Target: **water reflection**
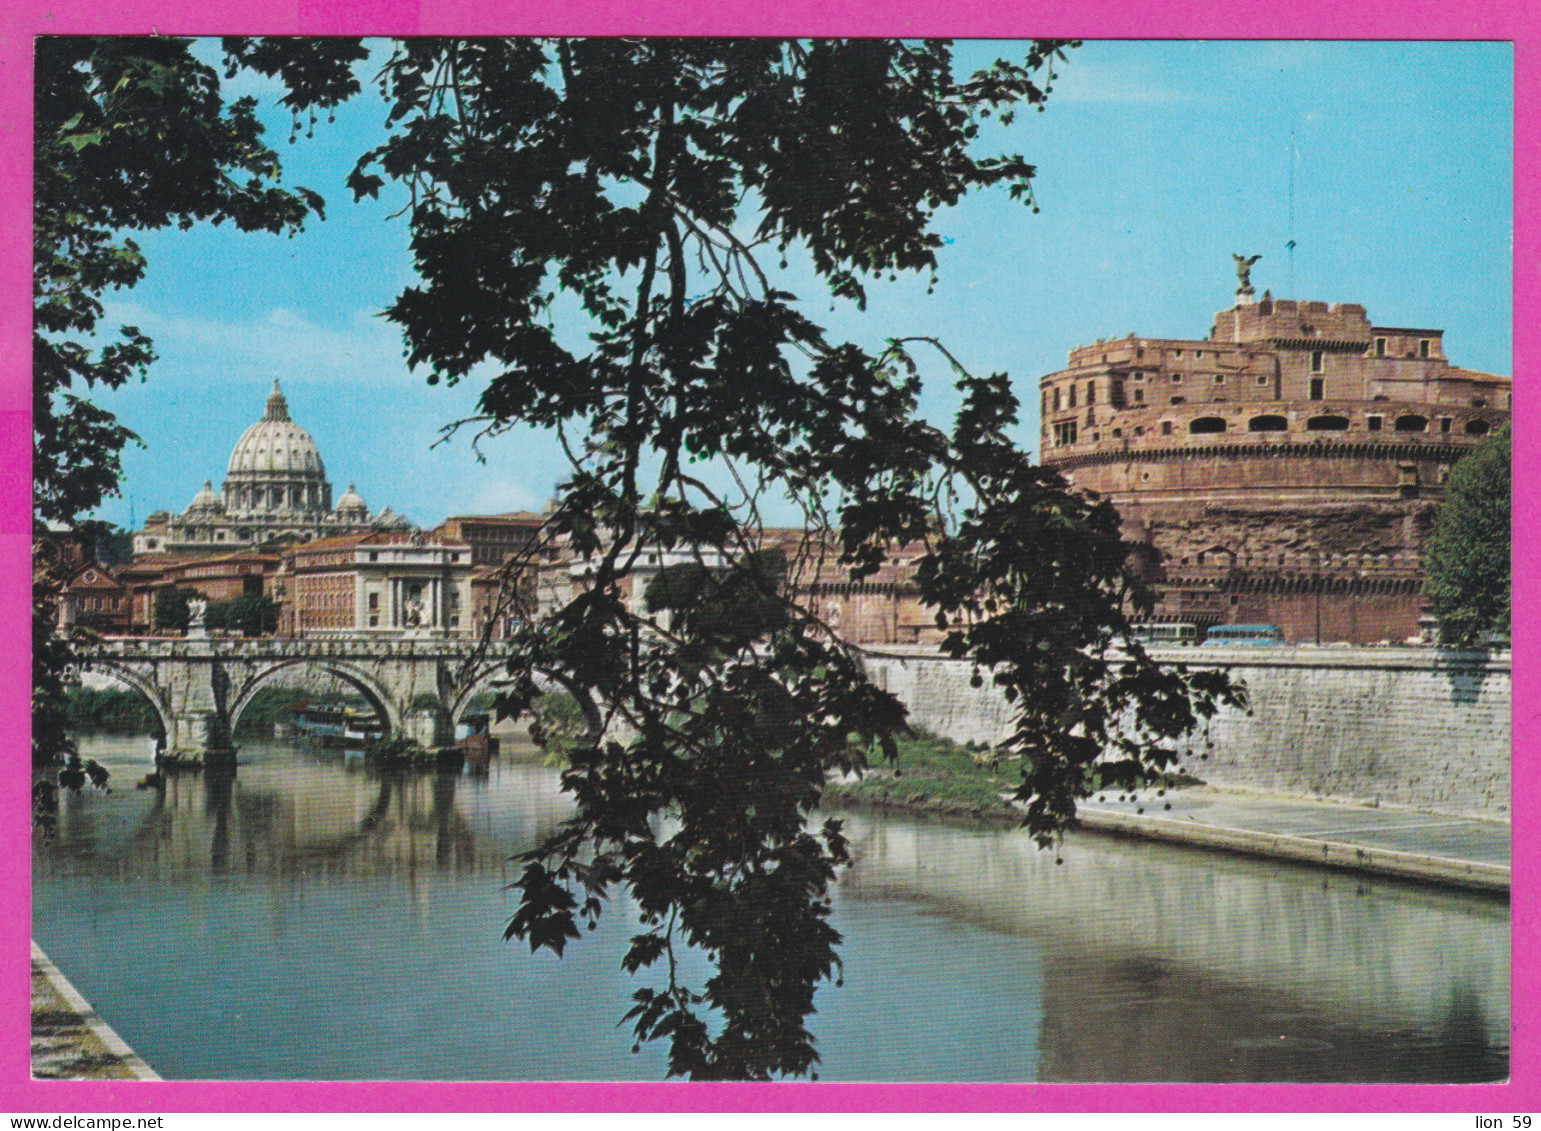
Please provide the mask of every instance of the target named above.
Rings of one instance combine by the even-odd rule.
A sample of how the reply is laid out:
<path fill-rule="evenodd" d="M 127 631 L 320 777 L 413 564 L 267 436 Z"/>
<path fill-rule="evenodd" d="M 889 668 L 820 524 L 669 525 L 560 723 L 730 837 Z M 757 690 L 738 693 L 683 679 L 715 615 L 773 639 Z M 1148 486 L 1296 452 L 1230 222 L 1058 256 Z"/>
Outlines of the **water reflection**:
<path fill-rule="evenodd" d="M 487 779 L 458 774 L 379 770 L 350 755 L 285 744 L 257 742 L 244 745 L 238 767 L 153 777 L 147 786 L 125 796 L 126 784 L 118 784 L 110 804 L 89 795 L 65 798 L 60 843 L 67 848 L 68 871 L 104 870 L 120 876 L 165 878 L 228 873 L 275 876 L 291 874 L 373 876 L 420 870 L 460 873 L 502 868 L 512 846 L 528 846 L 553 830 L 567 812 L 548 771 L 534 765 L 512 765 L 503 774 L 499 794 L 517 796 L 522 804 L 498 806 L 496 831 L 491 827 Z M 97 757 L 106 761 L 117 783 L 132 782 L 139 768 L 126 758 L 128 741 L 107 739 Z M 58 864 L 58 853 L 45 853 L 42 862 Z"/>
<path fill-rule="evenodd" d="M 115 792 L 66 798 L 57 842 L 35 852 L 34 930 L 41 943 L 138 1050 L 167 1077 L 659 1079 L 659 1057 L 632 1058 L 618 1020 L 635 985 L 616 969 L 631 926 L 615 915 L 560 962 L 499 943 L 512 856 L 554 830 L 568 810 L 550 769 L 502 758 L 487 776 L 377 773 L 339 755 L 272 743 L 246 745 L 237 772 L 173 777 L 143 791 L 127 788 L 149 762 L 132 740 L 91 740 L 90 752 L 115 770 Z M 1508 906 L 1495 900 L 1091 836 L 1070 837 L 1060 866 L 1020 835 L 854 815 L 846 823 L 858 859 L 840 881 L 835 920 L 845 934 L 846 988 L 821 990 L 816 1019 L 827 1080 L 1492 1080 L 1508 1073 Z M 510 1030 L 552 1035 L 510 1043 Z"/>

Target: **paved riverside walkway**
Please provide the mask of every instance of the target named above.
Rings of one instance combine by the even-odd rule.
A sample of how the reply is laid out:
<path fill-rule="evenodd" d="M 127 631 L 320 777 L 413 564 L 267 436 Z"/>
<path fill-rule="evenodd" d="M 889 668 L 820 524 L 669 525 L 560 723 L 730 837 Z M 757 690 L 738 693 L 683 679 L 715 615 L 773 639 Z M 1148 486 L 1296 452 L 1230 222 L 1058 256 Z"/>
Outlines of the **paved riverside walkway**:
<path fill-rule="evenodd" d="M 1236 791 L 1199 787 L 1167 791 L 1164 797 L 1147 791 L 1122 802 L 1113 795 L 1080 803 L 1079 814 L 1083 827 L 1275 858 L 1504 893 L 1510 889 L 1510 826 L 1503 822 Z"/>
<path fill-rule="evenodd" d="M 31 1073 L 35 1079 L 73 1079 L 157 1080 L 161 1079 L 95 1012 L 34 942 L 32 946 L 31 983 Z"/>

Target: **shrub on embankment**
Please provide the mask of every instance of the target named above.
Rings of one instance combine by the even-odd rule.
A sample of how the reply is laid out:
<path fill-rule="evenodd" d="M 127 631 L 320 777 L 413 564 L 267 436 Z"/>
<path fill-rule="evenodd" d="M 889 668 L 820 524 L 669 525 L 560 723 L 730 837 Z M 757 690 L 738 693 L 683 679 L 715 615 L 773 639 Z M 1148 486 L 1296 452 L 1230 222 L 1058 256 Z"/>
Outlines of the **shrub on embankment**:
<path fill-rule="evenodd" d="M 87 687 L 78 687 L 69 692 L 66 703 L 66 725 L 71 731 L 90 730 L 124 734 L 156 735 L 160 728 L 155 712 L 150 703 L 138 692 L 112 688 L 95 689 Z"/>

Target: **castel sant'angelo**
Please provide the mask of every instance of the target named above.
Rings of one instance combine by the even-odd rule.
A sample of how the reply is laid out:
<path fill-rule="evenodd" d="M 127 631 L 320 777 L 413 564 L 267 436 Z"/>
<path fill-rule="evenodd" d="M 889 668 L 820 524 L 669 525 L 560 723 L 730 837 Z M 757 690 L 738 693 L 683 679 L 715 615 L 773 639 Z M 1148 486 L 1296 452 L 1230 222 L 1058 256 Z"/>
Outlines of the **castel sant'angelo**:
<path fill-rule="evenodd" d="M 1252 259 L 1235 256 L 1240 283 L 1235 306 L 1218 314 L 1207 339 L 1179 340 L 1128 337 L 1075 348 L 1065 369 L 1041 379 L 1041 458 L 1081 488 L 1108 498 L 1122 514 L 1126 538 L 1148 545 L 1147 564 L 1163 595 L 1156 618 L 1207 626 L 1242 623 L 1277 624 L 1288 642 L 1398 642 L 1419 633 L 1423 583 L 1422 550 L 1451 465 L 1511 416 L 1511 379 L 1457 368 L 1444 355 L 1441 330 L 1374 326 L 1361 305 L 1257 298 L 1249 281 Z"/>

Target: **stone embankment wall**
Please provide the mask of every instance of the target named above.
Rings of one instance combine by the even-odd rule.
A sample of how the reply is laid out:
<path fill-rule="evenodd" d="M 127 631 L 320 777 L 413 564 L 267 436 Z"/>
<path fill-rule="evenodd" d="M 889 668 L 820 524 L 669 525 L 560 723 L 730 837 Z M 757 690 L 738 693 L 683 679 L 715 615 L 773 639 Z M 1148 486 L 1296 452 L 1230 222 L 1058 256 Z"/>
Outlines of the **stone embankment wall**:
<path fill-rule="evenodd" d="M 1192 743 L 1181 765 L 1209 785 L 1360 802 L 1402 805 L 1429 811 L 1508 820 L 1510 812 L 1510 654 L 1488 655 L 1408 648 L 1184 648 L 1152 651 L 1161 662 L 1224 668 L 1249 687 L 1250 712 L 1224 710 Z M 995 687 L 970 687 L 971 666 L 921 649 L 885 649 L 867 660 L 874 682 L 897 695 L 909 707 L 913 724 L 958 742 L 996 743 L 1010 731 L 1011 711 Z"/>

